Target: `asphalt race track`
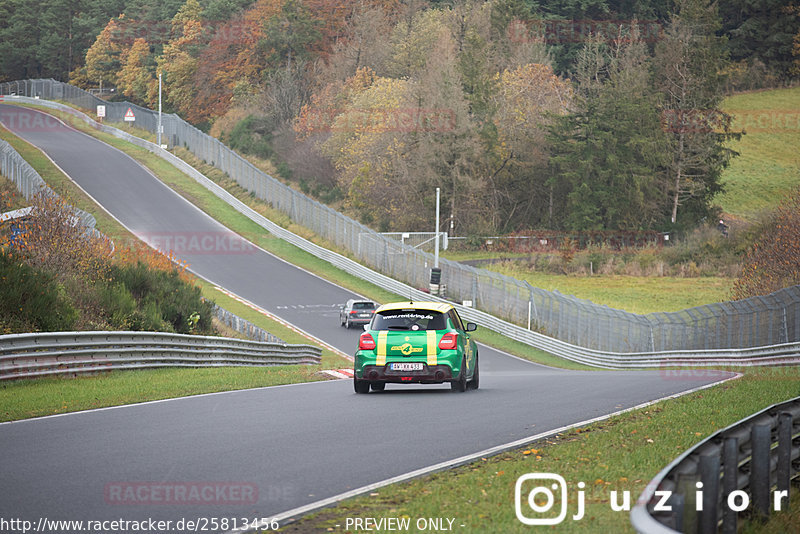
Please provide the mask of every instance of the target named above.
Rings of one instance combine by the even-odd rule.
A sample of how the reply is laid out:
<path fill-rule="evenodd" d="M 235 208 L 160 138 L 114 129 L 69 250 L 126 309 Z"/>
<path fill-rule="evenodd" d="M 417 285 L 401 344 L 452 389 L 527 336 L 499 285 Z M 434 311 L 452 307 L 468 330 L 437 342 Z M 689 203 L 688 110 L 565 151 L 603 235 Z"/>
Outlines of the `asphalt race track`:
<path fill-rule="evenodd" d="M 351 380 L 341 380 L 221 393 L 0 424 L 0 517 L 33 521 L 46 520 L 171 520 L 173 529 L 179 520 L 268 517 L 388 478 L 705 385 L 711 378 L 676 378 L 660 372 L 579 372 L 550 369 L 480 346 L 481 390 L 452 394 L 447 386 L 388 386 L 384 394 L 354 395 Z M 206 243 L 177 253 L 199 275 L 251 301 L 349 354 L 357 344 L 358 331 L 339 327 L 337 306 L 353 296 L 350 292 L 299 269 L 230 235 L 227 230 L 161 183 L 129 156 L 36 111 L 0 104 L 0 122 L 48 154 L 80 186 L 134 233 L 156 244 Z"/>

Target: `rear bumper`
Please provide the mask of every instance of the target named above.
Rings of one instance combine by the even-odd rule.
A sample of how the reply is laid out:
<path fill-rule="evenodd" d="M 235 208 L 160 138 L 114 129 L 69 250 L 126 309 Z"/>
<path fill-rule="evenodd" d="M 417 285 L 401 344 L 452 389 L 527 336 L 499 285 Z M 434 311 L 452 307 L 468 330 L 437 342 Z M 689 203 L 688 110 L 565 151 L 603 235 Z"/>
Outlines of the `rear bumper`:
<path fill-rule="evenodd" d="M 398 383 L 439 383 L 448 382 L 453 380 L 452 370 L 450 366 L 446 365 L 430 365 L 424 364 L 422 370 L 416 371 L 391 371 L 389 364 L 384 366 L 368 365 L 364 365 L 360 372 L 356 368 L 356 379 L 364 379 L 372 381 Z"/>
<path fill-rule="evenodd" d="M 371 321 L 371 317 L 366 318 L 348 317 L 345 319 L 351 324 L 358 324 L 365 325 L 370 323 Z"/>

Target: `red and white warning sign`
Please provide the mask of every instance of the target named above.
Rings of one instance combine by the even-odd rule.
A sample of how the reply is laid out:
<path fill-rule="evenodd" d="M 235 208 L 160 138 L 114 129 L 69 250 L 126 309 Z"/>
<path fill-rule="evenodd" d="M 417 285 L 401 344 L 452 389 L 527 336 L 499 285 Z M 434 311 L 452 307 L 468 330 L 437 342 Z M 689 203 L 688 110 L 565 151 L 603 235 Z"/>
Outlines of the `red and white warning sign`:
<path fill-rule="evenodd" d="M 129 107 L 126 112 L 124 116 L 124 121 L 132 122 L 135 121 L 135 116 L 132 110 L 133 109 Z"/>

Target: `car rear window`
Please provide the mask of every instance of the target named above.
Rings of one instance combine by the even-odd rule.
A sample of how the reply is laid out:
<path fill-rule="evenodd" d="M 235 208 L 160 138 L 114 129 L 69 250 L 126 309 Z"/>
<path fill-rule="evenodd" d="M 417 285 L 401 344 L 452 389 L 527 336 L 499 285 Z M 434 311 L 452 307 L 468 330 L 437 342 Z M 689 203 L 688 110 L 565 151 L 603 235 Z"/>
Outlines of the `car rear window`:
<path fill-rule="evenodd" d="M 353 305 L 353 309 L 358 310 L 370 310 L 375 309 L 376 305 L 372 302 L 354 302 Z"/>
<path fill-rule="evenodd" d="M 442 330 L 447 328 L 446 315 L 436 311 L 431 310 L 409 309 L 407 310 L 388 310 L 375 315 L 371 328 L 373 330 L 408 330 L 412 331 L 425 330 Z"/>

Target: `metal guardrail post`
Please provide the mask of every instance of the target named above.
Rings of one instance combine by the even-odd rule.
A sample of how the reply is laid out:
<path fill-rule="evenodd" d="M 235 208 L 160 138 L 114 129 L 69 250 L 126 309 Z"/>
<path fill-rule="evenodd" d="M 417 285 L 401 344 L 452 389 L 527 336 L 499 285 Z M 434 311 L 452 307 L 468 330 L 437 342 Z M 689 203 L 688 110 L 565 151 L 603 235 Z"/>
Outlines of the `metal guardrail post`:
<path fill-rule="evenodd" d="M 738 482 L 739 468 L 738 464 L 739 454 L 739 447 L 738 438 L 734 437 L 726 437 L 723 442 L 723 489 L 722 493 L 723 511 L 722 534 L 737 534 L 738 513 L 731 508 L 729 501 L 729 497 L 738 487 Z"/>
<path fill-rule="evenodd" d="M 676 490 L 684 499 L 682 510 L 682 523 L 689 526 L 698 524 L 699 511 L 697 502 L 698 492 L 697 484 L 700 480 L 699 473 L 683 473 L 677 476 Z"/>
<path fill-rule="evenodd" d="M 679 532 L 684 532 L 684 526 L 685 500 L 683 494 L 673 493 L 668 500 L 668 504 L 672 510 L 672 515 L 674 522 L 674 529 Z"/>
<path fill-rule="evenodd" d="M 758 423 L 751 428 L 751 442 L 752 448 L 750 466 L 750 486 L 753 497 L 753 508 L 755 513 L 763 519 L 768 518 L 770 510 L 770 462 L 771 440 L 771 423 Z"/>
<path fill-rule="evenodd" d="M 720 479 L 720 455 L 718 450 L 713 452 L 701 455 L 699 461 L 699 468 L 702 485 L 702 508 L 699 512 L 699 534 L 714 534 L 717 532 L 718 514 L 718 503 Z"/>
<path fill-rule="evenodd" d="M 778 438 L 777 461 L 776 471 L 777 477 L 777 490 L 780 492 L 786 492 L 784 497 L 788 500 L 790 489 L 791 472 L 792 440 L 793 416 L 791 412 L 780 412 L 778 420 Z"/>

